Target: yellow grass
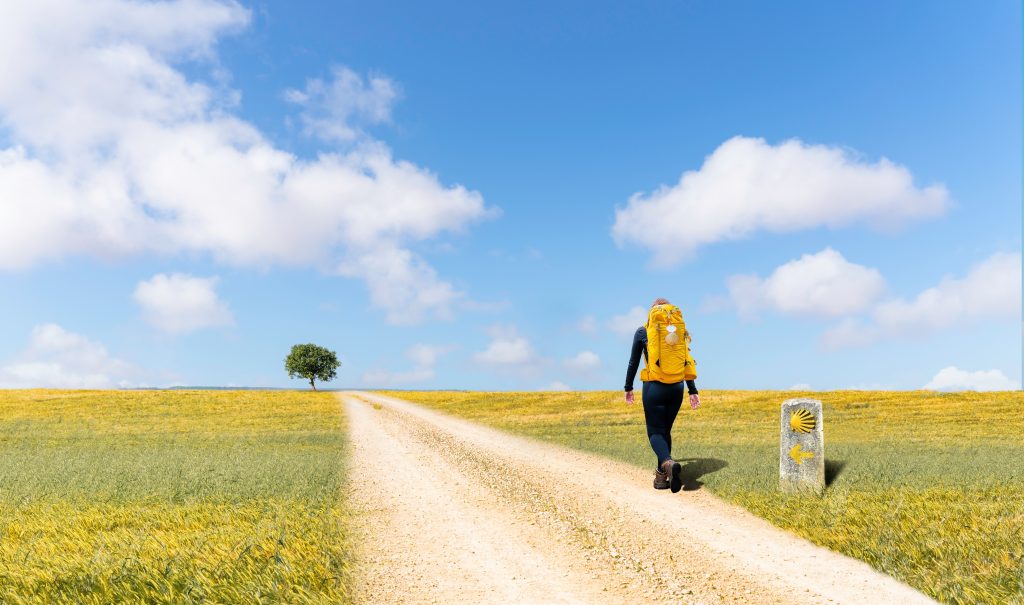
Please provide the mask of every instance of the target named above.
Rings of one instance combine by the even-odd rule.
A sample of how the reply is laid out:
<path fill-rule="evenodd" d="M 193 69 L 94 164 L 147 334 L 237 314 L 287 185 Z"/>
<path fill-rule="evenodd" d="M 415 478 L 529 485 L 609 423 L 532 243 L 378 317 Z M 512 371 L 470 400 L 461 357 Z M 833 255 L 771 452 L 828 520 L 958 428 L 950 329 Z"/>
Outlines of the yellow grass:
<path fill-rule="evenodd" d="M 703 407 L 694 413 L 685 404 L 673 432 L 675 458 L 687 460 L 688 488 L 703 487 L 811 541 L 862 560 L 946 603 L 1024 604 L 1024 393 L 840 392 L 815 393 L 730 391 L 703 391 Z M 641 406 L 626 407 L 619 392 L 552 393 L 395 392 L 391 394 L 501 428 L 603 454 L 653 469 L 654 459 L 646 440 Z M 832 482 L 824 497 L 785 497 L 778 492 L 779 405 L 785 398 L 808 395 L 823 401 L 827 468 Z"/>
<path fill-rule="evenodd" d="M 0 474 L 0 603 L 335 603 L 348 601 L 348 547 L 342 498 L 344 424 L 333 395 L 287 392 L 74 392 L 36 391 L 0 391 Z"/>

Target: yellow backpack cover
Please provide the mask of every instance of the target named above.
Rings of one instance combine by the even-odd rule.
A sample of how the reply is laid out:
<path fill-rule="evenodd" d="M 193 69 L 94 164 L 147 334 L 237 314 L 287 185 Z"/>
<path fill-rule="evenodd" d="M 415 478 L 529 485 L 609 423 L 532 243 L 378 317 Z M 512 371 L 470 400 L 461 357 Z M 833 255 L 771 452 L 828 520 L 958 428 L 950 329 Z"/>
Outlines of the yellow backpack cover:
<path fill-rule="evenodd" d="M 650 311 L 645 326 L 647 334 L 647 351 L 646 366 L 641 372 L 641 381 L 652 380 L 668 384 L 696 379 L 695 362 L 689 349 L 690 335 L 687 330 L 679 308 L 670 304 L 654 305 Z"/>

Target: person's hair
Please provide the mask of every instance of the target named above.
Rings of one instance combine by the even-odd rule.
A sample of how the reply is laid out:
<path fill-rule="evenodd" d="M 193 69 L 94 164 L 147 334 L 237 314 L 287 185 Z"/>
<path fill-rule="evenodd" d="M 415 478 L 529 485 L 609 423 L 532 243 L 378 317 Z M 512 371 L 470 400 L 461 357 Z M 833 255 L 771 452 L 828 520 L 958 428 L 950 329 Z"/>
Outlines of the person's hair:
<path fill-rule="evenodd" d="M 669 304 L 671 302 L 670 301 L 664 298 L 656 298 L 652 304 L 651 303 L 652 308 L 654 306 L 665 304 Z"/>

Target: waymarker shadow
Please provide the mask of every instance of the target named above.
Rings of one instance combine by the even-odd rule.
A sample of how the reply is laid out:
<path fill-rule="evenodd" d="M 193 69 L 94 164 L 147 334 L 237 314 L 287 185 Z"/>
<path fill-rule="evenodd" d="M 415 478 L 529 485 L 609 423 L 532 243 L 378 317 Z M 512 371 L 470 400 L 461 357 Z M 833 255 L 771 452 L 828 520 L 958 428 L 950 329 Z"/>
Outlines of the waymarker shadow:
<path fill-rule="evenodd" d="M 710 458 L 690 458 L 676 461 L 683 464 L 680 474 L 683 485 L 682 489 L 685 491 L 693 491 L 699 489 L 704 483 L 698 480 L 705 475 L 716 472 L 728 466 L 728 462 L 720 459 Z"/>
<path fill-rule="evenodd" d="M 847 464 L 846 461 L 840 460 L 833 460 L 825 459 L 825 482 L 826 488 L 831 486 L 841 473 Z"/>

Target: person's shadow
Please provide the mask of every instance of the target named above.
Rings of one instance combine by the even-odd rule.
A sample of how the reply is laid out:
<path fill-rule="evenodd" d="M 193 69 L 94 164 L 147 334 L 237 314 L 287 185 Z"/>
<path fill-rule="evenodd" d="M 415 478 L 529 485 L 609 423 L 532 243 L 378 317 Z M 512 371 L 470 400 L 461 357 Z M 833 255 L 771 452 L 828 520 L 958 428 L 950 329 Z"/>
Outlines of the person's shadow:
<path fill-rule="evenodd" d="M 699 479 L 705 475 L 716 472 L 728 466 L 728 463 L 724 460 L 712 458 L 690 458 L 686 459 L 676 460 L 683 465 L 680 474 L 683 485 L 682 489 L 685 491 L 692 491 L 697 490 L 704 484 Z"/>

